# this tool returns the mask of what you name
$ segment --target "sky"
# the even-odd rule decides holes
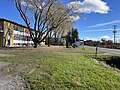
[[[69,7],[73,7],[73,11],[79,13],[77,14],[79,15],[73,16],[73,20],[75,20],[76,21],[73,26],[74,28],[78,29],[80,39],[82,39],[87,40],[85,39],[100,40],[101,38],[105,38],[107,40],[113,40],[113,26],[116,25],[117,25],[117,29],[116,40],[118,42],[120,42],[120,0],[75,0],[77,1],[69,0],[63,0]],[[13,0],[0,0],[0,18],[6,18],[6,19],[14,21],[21,24],[25,25],[24,21],[23,21],[15,7],[11,1]]]

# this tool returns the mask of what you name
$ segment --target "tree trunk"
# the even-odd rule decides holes
[[[75,40],[73,36],[72,41],[72,43],[75,43]]]
[[[50,47],[50,38],[48,34],[48,47]]]
[[[36,37],[35,37],[33,41],[34,43],[34,48],[37,48],[38,42],[37,44],[38,41]]]
[[[58,41],[56,32],[55,34],[54,41],[54,45],[57,46]]]
[[[57,38],[55,33],[55,47],[57,44]]]
[[[66,48],[69,48],[68,41],[68,39],[66,39]]]
[[[38,43],[34,42],[34,48],[37,48],[37,44]]]

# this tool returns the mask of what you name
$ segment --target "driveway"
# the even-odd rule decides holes
[[[115,49],[103,48],[99,47],[98,50],[100,52],[102,52],[110,54],[119,55],[120,57],[120,50],[119,49]],[[89,48],[90,48],[94,50],[96,50],[96,47],[86,46],[84,47]]]

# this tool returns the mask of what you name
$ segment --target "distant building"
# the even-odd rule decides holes
[[[19,46],[17,47],[26,46],[32,46],[33,44],[33,42],[30,37],[30,33],[29,29],[25,26],[9,20],[5,19],[0,19],[0,47],[15,47]]]

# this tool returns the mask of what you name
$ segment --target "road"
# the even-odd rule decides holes
[[[103,52],[109,54],[120,55],[120,50],[116,49],[112,49],[104,48],[99,47],[98,50],[98,52]],[[96,49],[96,47],[86,46],[84,47],[89,48],[90,48],[94,50]]]

